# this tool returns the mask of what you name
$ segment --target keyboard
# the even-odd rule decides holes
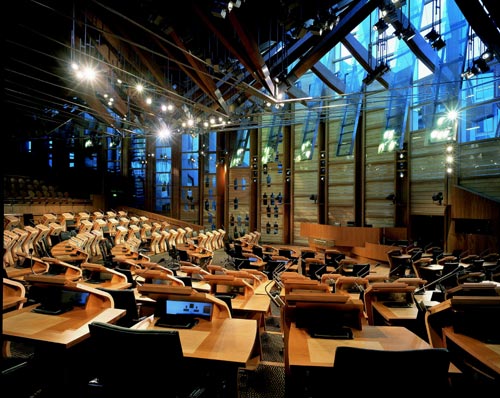
[[[41,305],[32,310],[32,312],[49,315],[59,315],[69,311],[73,309],[73,307],[71,306],[57,307],[48,307]]]
[[[154,325],[159,327],[174,328],[189,329],[198,324],[199,320],[195,318],[182,315],[175,315],[169,314],[160,317]]]
[[[341,327],[339,328],[321,330],[323,329],[309,329],[308,332],[311,337],[315,338],[338,339],[353,339],[352,329],[348,327]]]

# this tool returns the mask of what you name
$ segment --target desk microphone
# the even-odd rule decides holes
[[[284,301],[282,300],[280,296],[280,292],[277,292],[277,294],[272,294],[269,290],[270,283],[268,283],[267,285],[266,283],[265,289],[264,289],[267,295],[270,297],[277,307],[281,308],[282,307],[285,305]]]
[[[443,281],[452,276],[464,270],[464,268],[462,265],[458,265],[456,268],[446,274],[435,280],[419,288],[414,291],[414,294],[423,294],[424,291],[429,287],[433,285],[438,284]]]
[[[316,279],[320,280],[321,279],[321,275],[317,274],[321,271],[325,269],[326,269],[327,265],[325,264],[323,265],[315,271],[314,276],[315,274]]]
[[[397,266],[390,271],[388,275],[388,277],[390,277],[397,271],[401,268],[406,268],[407,264],[403,262]]]

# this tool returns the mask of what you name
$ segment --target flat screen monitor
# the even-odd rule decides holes
[[[40,306],[32,310],[35,312],[52,315],[57,315],[71,310],[75,307],[84,307],[87,303],[90,294],[89,292],[75,291],[67,289],[47,288],[44,293],[45,293],[40,299]]]
[[[186,315],[198,317],[210,320],[212,315],[213,307],[213,303],[205,302],[188,301],[172,300],[167,299],[165,302],[165,313],[172,315]]]
[[[89,292],[85,292],[68,290],[63,289],[61,292],[61,303],[64,305],[81,306],[85,306],[89,297],[90,293]]]
[[[114,275],[109,272],[107,272],[91,270],[84,269],[83,272],[83,277],[86,283],[93,283],[97,284],[111,281],[111,280],[113,276]]]
[[[360,322],[361,311],[358,307],[354,307],[346,304],[318,303],[305,303],[297,302],[295,312],[295,320],[297,328],[305,328],[309,330],[336,331],[342,328],[359,328]]]

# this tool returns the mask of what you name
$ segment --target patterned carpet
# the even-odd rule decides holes
[[[273,316],[267,318],[266,323],[266,332],[261,337],[261,341],[263,356],[262,360],[256,370],[252,371],[244,371],[240,372],[239,383],[239,398],[258,398],[262,397],[271,398],[283,398],[285,395],[285,378],[283,352],[283,338],[282,334],[279,330],[279,309],[272,303],[272,308]]]

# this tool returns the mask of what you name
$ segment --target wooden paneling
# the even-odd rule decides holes
[[[445,211],[447,201],[446,192],[446,186],[447,180],[445,168],[445,143],[426,145],[425,132],[418,131],[411,134],[410,151],[411,154],[409,164],[410,188],[410,213],[413,215],[443,215]],[[445,197],[441,205],[432,201],[432,196],[441,191]]]
[[[252,183],[250,167],[234,167],[229,169],[228,201],[226,207],[226,216],[228,221],[228,229],[227,233],[229,238],[234,238],[236,232],[238,237],[249,232],[249,225],[245,223],[245,219],[250,210],[250,192],[252,188]],[[230,221],[233,217],[234,221],[234,225],[230,225]],[[235,207],[235,199],[237,199],[237,210]]]
[[[301,223],[301,235],[309,238],[310,239],[317,239],[335,242],[335,246],[346,246],[350,247],[359,246],[364,246],[366,242],[377,243],[381,242],[382,232],[382,228],[350,227],[341,227],[321,224],[307,223]]]
[[[485,141],[463,144],[459,146],[459,185],[483,195],[484,196],[500,202],[500,142],[496,140]]]

